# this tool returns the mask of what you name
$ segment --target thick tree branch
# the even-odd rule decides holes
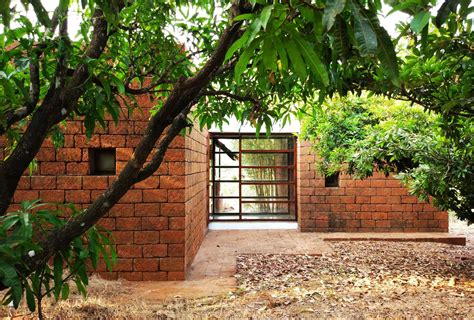
[[[169,145],[178,134],[188,125],[187,120],[187,115],[189,111],[184,111],[177,116],[169,127],[165,134],[161,137],[157,147],[157,150],[149,164],[144,167],[138,174],[134,182],[137,183],[144,180],[149,177],[158,169],[162,162],[164,158],[166,152]]]

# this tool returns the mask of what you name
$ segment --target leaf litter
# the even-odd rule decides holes
[[[474,251],[472,245],[465,247],[434,243],[361,242],[331,242],[332,252],[321,256],[269,254],[245,254],[237,257],[237,289],[225,295],[201,298],[185,298],[176,296],[163,301],[144,300],[122,281],[107,281],[95,277],[91,282],[88,299],[84,299],[77,294],[73,294],[69,300],[47,305],[45,311],[48,318],[67,319],[233,319],[352,318],[376,319],[397,318],[474,319]],[[16,318],[34,319],[34,315],[29,315],[23,310],[16,310]],[[6,309],[0,309],[0,318],[7,315]]]

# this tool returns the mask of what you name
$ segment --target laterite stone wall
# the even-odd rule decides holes
[[[409,195],[407,189],[402,186],[399,181],[392,177],[386,177],[380,173],[375,173],[373,177],[363,180],[354,180],[346,175],[341,175],[339,187],[325,187],[325,179],[316,173],[315,162],[316,158],[311,149],[311,145],[306,141],[299,141],[298,156],[298,179],[297,183],[298,197],[298,223],[301,231],[336,232],[448,232],[448,212],[440,211],[428,203],[420,202],[416,197]]]
[[[105,265],[101,264],[98,270],[102,276],[111,279],[124,278],[130,280],[185,280],[186,270],[195,255],[207,229],[207,149],[207,131],[199,132],[195,127],[190,135],[176,137],[166,153],[163,163],[154,175],[136,185],[115,205],[107,216],[100,220],[100,224],[112,231],[119,259],[112,273],[105,272]],[[43,202],[63,203],[68,202],[75,203],[79,208],[86,207],[115,180],[116,176],[90,176],[89,149],[100,148],[116,148],[116,173],[118,174],[130,158],[148,123],[149,111],[153,103],[149,96],[140,96],[137,101],[142,109],[134,112],[132,116],[123,108],[120,117],[121,121],[116,126],[112,119],[107,119],[105,129],[99,128],[89,141],[85,135],[85,129],[82,121],[68,121],[64,128],[65,136],[64,146],[56,151],[51,142],[46,140],[37,156],[38,168],[31,177],[26,175],[22,178],[15,194],[11,210],[15,210],[21,201],[41,198]]]

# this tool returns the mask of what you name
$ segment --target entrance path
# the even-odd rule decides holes
[[[275,254],[299,254],[318,255],[330,251],[330,247],[323,240],[321,234],[313,233],[302,233],[297,230],[211,230],[207,234],[200,249],[193,262],[187,280],[216,279],[231,279],[235,285],[235,280],[233,277],[236,271],[236,256],[242,254],[262,253]]]

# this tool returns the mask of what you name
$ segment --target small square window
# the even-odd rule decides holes
[[[116,149],[89,149],[89,157],[90,175],[116,175]]]
[[[330,175],[326,175],[325,178],[325,187],[339,187],[339,172],[337,172],[335,173]]]

